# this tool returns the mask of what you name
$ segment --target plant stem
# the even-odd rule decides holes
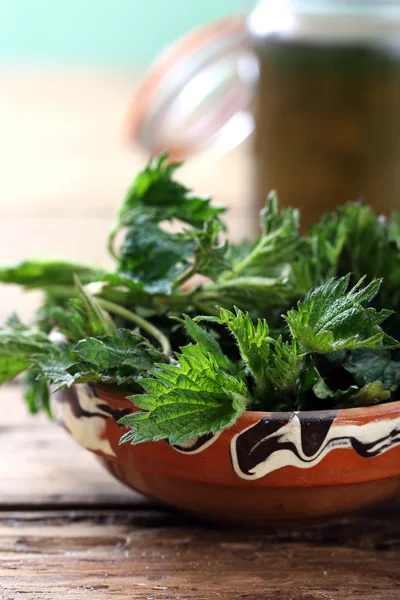
[[[117,225],[114,225],[112,230],[108,237],[107,248],[111,256],[117,261],[121,260],[120,259],[114,248],[114,245],[115,239],[118,229]]]
[[[179,288],[195,274],[195,271],[193,267],[191,267],[186,271],[179,277],[178,277],[173,286],[174,290],[178,288]]]
[[[268,245],[270,243],[282,233],[282,228],[280,228],[267,235],[262,236],[260,240],[253,250],[244,258],[234,266],[232,270],[221,276],[221,281],[227,281],[235,278],[246,270],[248,267],[254,260]]]
[[[103,298],[97,298],[97,300],[104,309],[109,312],[122,317],[127,320],[137,325],[158,341],[162,348],[163,352],[166,356],[170,356],[172,352],[170,343],[167,337],[158,329],[148,321],[135,313],[115,303]]]
[[[220,313],[217,309],[205,303],[199,301],[195,303],[196,308],[200,310],[204,315],[210,316],[214,316],[218,317]]]

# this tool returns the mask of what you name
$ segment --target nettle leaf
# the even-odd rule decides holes
[[[142,214],[149,213],[154,222],[176,219],[189,224],[197,228],[202,228],[204,222],[219,214],[225,212],[224,208],[212,206],[210,198],[193,195],[187,187],[173,179],[176,170],[180,167],[180,163],[168,163],[166,152],[150,162],[138,175],[129,189],[121,206],[111,233],[109,237],[109,249],[113,255],[117,256],[113,246],[118,231],[125,227],[131,227]]]
[[[28,368],[30,364],[30,360],[26,354],[18,356],[14,352],[10,352],[4,351],[2,347],[0,350],[0,385],[12,379]]]
[[[292,296],[292,292],[287,285],[285,279],[281,278],[272,278],[253,276],[245,276],[232,279],[219,279],[214,286],[210,285],[206,287],[203,295],[210,301],[222,304],[227,307],[240,306],[242,310],[245,310],[261,312],[267,309],[277,307],[281,308],[290,305],[290,300]]]
[[[159,365],[159,370],[153,370],[149,376],[139,379],[140,383],[147,393],[134,396],[129,398],[136,406],[148,412],[136,413],[123,418],[119,422],[133,429],[121,438],[121,442],[129,442],[133,444],[164,439],[168,439],[171,444],[181,444],[194,437],[208,433],[216,433],[233,424],[245,409],[249,401],[249,395],[244,383],[221,370],[211,354],[205,354],[198,348],[192,346],[188,354],[184,347],[178,357],[179,365]]]
[[[91,335],[91,327],[87,317],[82,309],[82,307],[78,300],[74,299],[69,301],[65,307],[51,305],[47,307],[40,316],[41,320],[46,319],[50,326],[49,329],[55,328],[68,339],[76,342],[88,335]]]
[[[30,328],[18,320],[14,317],[12,321],[8,321],[0,331],[0,352],[4,355],[11,355],[17,358],[27,358],[39,354],[46,353],[51,345],[46,334],[34,328]]]
[[[356,281],[366,274],[370,279],[382,277],[386,274],[386,264],[389,258],[390,245],[387,227],[387,220],[383,217],[378,217],[371,207],[363,202],[357,202],[338,207],[334,212],[327,215],[322,219],[320,224],[313,226],[314,233],[326,238],[328,232],[331,238],[339,232],[342,239],[341,250],[338,256],[337,275],[343,275],[351,271],[353,277]],[[342,269],[346,269],[344,274]],[[372,261],[371,256],[375,257]]]
[[[70,387],[72,385],[76,382],[76,378],[69,373],[68,369],[73,365],[75,360],[70,347],[66,348],[53,346],[49,352],[41,356],[36,357],[33,362],[34,364],[34,370],[37,374],[37,379],[47,380],[51,384],[57,385],[60,388],[66,386]]]
[[[300,396],[312,390],[313,394],[319,399],[325,400],[328,399],[333,399],[335,402],[343,400],[354,395],[360,388],[356,385],[352,385],[343,390],[338,389],[336,390],[331,389],[316,367],[314,366],[313,362],[310,358],[306,363],[306,367],[301,374],[301,381]],[[299,402],[298,408],[304,408]]]
[[[299,347],[302,352],[316,352],[321,353],[332,352],[342,349],[354,349],[362,347],[372,347],[397,344],[395,340],[385,335],[380,326],[392,313],[385,310],[379,312],[372,308],[364,308],[363,303],[371,301],[376,295],[381,284],[381,280],[375,280],[362,288],[363,278],[348,292],[349,275],[338,279],[332,278],[325,284],[309,292],[303,301],[298,303],[297,309],[292,309],[284,317],[290,329],[292,337],[298,341]]]
[[[342,276],[348,273],[352,273],[352,281],[358,281],[365,273],[370,281],[375,278],[384,278],[384,283],[375,302],[377,308],[387,306],[396,310],[400,307],[400,249],[398,232],[400,220],[397,213],[393,213],[389,219],[383,216],[378,216],[367,203],[357,202],[338,207],[323,217],[320,222],[311,226],[306,239],[306,248],[297,258],[293,266],[295,285],[306,292],[313,287],[320,285],[332,276]]]
[[[137,217],[136,221],[128,230],[121,251],[120,264],[119,269],[122,274],[143,283],[147,291],[170,294],[173,280],[186,269],[189,264],[189,258],[193,255],[196,245],[194,239],[189,239],[183,234],[176,234],[168,233],[158,227],[157,223],[144,214]]]
[[[332,277],[337,276],[341,265],[341,258],[345,247],[348,236],[348,230],[346,221],[339,218],[336,212],[326,217],[326,222],[323,227],[320,223],[311,226],[300,253],[295,256],[291,265],[291,282],[293,287],[299,296],[304,296],[309,290],[322,284]],[[346,274],[352,269],[349,266],[344,273]]]
[[[216,338],[199,325],[187,315],[183,315],[183,320],[176,319],[184,323],[185,329],[190,336],[196,343],[199,349],[205,354],[209,353],[213,356],[219,366],[220,367],[231,373],[236,370],[233,363],[223,352]]]
[[[130,305],[141,304],[144,306],[152,306],[154,299],[154,294],[158,292],[155,285],[146,285],[131,273],[125,273],[120,272],[116,273],[111,273],[107,274],[97,281],[86,286],[87,291],[96,297],[100,296],[123,305]],[[168,289],[171,287],[168,284]]]
[[[329,400],[337,409],[342,408],[352,408],[364,406],[370,406],[390,400],[391,392],[385,389],[384,385],[379,381],[372,382],[360,388],[355,385],[353,385],[344,390],[333,390],[329,388],[321,377],[320,377],[313,387],[313,392],[318,399]],[[298,406],[298,409],[306,409],[308,407]]]
[[[24,397],[28,409],[31,414],[36,414],[43,410],[51,417],[50,400],[50,396],[48,384],[45,380],[37,380],[38,373],[33,369],[25,373],[23,385]]]
[[[376,381],[368,384],[362,388],[356,393],[352,396],[351,401],[349,407],[371,406],[382,402],[386,402],[390,400],[391,394],[390,390],[385,390],[384,384],[380,381]]]
[[[112,385],[132,385],[136,388],[135,382],[138,375],[152,368],[156,362],[160,363],[166,359],[162,353],[158,350],[145,338],[136,332],[122,329],[114,336],[109,335],[96,338],[87,338],[81,341],[74,347],[54,347],[44,356],[37,357],[34,361],[34,365],[38,373],[38,379],[46,379],[51,383],[57,385],[57,389],[67,386],[68,387],[77,383],[100,382]]]
[[[271,350],[268,358],[268,362],[266,368],[266,374],[277,397],[281,394],[285,396],[293,391],[297,385],[301,367],[302,358],[298,350],[297,343],[283,342],[280,336],[271,346]]]
[[[163,354],[146,339],[136,332],[129,330],[120,329],[115,336],[108,335],[81,340],[75,347],[67,352],[60,349],[58,356],[47,357],[45,361],[37,361],[42,376],[57,384],[59,389],[65,386],[69,387],[76,383],[99,382],[111,385],[126,386],[132,386],[136,389],[135,381],[139,374],[152,368],[156,362],[161,362],[166,360]]]
[[[278,195],[274,192],[269,195],[266,206],[260,213],[260,222],[262,230],[261,237],[248,254],[238,260],[233,266],[231,278],[241,275],[260,275],[268,277],[280,275],[284,266],[292,263],[296,252],[303,246],[304,242],[299,233],[299,210],[291,208],[279,210]]]
[[[315,395],[322,400],[328,399],[333,402],[336,408],[348,408],[366,406],[370,406],[390,400],[391,392],[385,388],[381,381],[372,382],[360,388],[356,386],[351,386],[345,390],[339,390],[333,391],[328,387],[321,377],[313,388]]]
[[[274,340],[269,334],[269,328],[266,320],[258,320],[255,325],[250,316],[235,307],[235,313],[219,307],[220,317],[196,317],[195,321],[214,322],[222,325],[226,325],[235,338],[244,364],[253,377],[255,384],[253,395],[256,402],[263,402],[266,409],[270,407],[271,403],[275,400],[275,392],[283,396],[292,391],[296,384],[300,373],[301,359],[296,343],[283,342],[281,336]]]
[[[49,289],[57,287],[72,287],[74,284],[74,276],[78,276],[82,283],[87,283],[91,281],[103,271],[77,263],[73,263],[65,260],[47,259],[32,259],[23,261],[11,266],[0,267],[0,282],[3,283],[20,285],[26,289]]]
[[[376,381],[381,381],[386,390],[395,391],[400,385],[400,361],[394,360],[390,352],[383,350],[377,351],[370,349],[365,349],[351,352],[343,364],[344,368],[353,375],[357,383],[364,385],[370,384]]]
[[[88,338],[80,341],[74,348],[74,352],[78,357],[80,361],[91,363],[97,370],[102,371],[118,367],[129,367],[137,372],[139,371],[151,369],[155,363],[165,362],[165,358],[162,352],[157,349],[145,338],[138,333],[133,331],[120,329],[117,336],[104,336],[97,338]]]
[[[390,219],[388,223],[388,237],[389,241],[394,243],[399,251],[400,249],[400,212],[392,212]]]
[[[196,247],[194,251],[194,264],[192,268],[193,273],[201,274],[215,281],[220,274],[230,268],[227,256],[229,249],[229,245],[227,241],[220,241],[219,236],[221,229],[221,223],[215,218],[205,222],[202,229],[195,234]]]
[[[229,259],[233,266],[240,262],[244,259],[250,254],[257,244],[258,240],[248,239],[244,239],[237,243],[231,242],[229,246]]]
[[[30,328],[21,322],[14,314],[6,323],[0,331],[0,384],[9,380],[31,367],[36,357],[45,356],[51,352],[52,345],[46,334],[35,328]]]
[[[269,351],[270,345],[273,340],[269,336],[269,328],[267,322],[260,319],[255,326],[249,315],[235,307],[235,312],[219,307],[220,317],[197,317],[195,321],[203,321],[214,322],[222,325],[226,325],[234,337],[239,348],[243,361],[252,375],[261,393],[269,389],[269,385],[266,375],[265,369]]]
[[[111,317],[101,306],[97,299],[88,292],[83,286],[76,276],[74,280],[79,301],[81,304],[87,320],[87,330],[95,335],[116,334],[116,327]]]

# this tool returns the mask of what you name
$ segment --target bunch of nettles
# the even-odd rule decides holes
[[[400,383],[400,355],[396,339],[400,334],[400,216],[394,213],[389,220],[378,216],[363,202],[346,205],[329,214],[302,235],[299,229],[299,211],[291,208],[279,210],[277,195],[272,193],[260,215],[260,237],[237,245],[228,244],[223,217],[224,209],[213,205],[209,197],[197,196],[173,178],[178,164],[169,164],[164,154],[148,164],[127,191],[108,239],[108,248],[115,261],[115,270],[109,271],[66,261],[30,259],[13,266],[0,268],[0,282],[43,291],[43,303],[31,324],[25,325],[13,314],[0,331],[0,384],[24,372],[25,395],[30,411],[49,410],[49,385],[57,389],[85,382],[121,387],[141,411],[123,419],[130,429],[123,439],[134,443],[164,439],[176,444],[206,433],[216,433],[233,424],[244,410],[310,410],[368,405],[397,399]]]

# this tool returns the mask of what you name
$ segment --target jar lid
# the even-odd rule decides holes
[[[168,48],[151,67],[140,84],[128,113],[127,128],[129,140],[137,143],[153,156],[166,149],[173,159],[182,159],[206,146],[212,145],[223,151],[233,148],[245,139],[253,129],[253,119],[249,110],[253,95],[254,84],[258,74],[257,64],[249,49],[245,17],[235,16],[224,20],[196,29]]]

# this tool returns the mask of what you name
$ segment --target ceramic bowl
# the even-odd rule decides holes
[[[119,391],[99,386],[78,385],[55,394],[53,405],[56,418],[79,444],[97,454],[101,462],[118,480],[149,497],[191,514],[219,522],[256,525],[279,521],[321,520],[373,505],[400,493],[400,401],[366,408],[292,413],[245,412],[235,425],[218,435],[203,436],[181,446],[170,446],[166,441],[145,443],[135,446],[127,444],[119,445],[119,440],[126,428],[117,424],[119,418],[134,411],[135,407]]]

